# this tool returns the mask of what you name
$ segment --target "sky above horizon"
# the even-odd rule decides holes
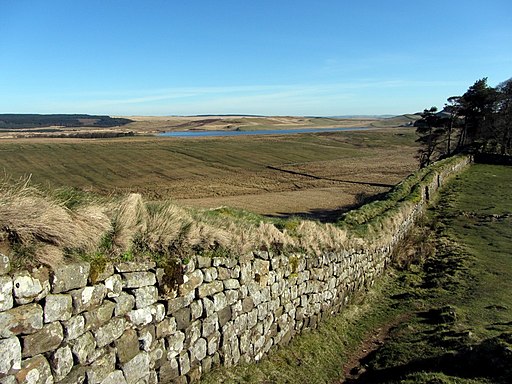
[[[165,1],[161,0],[0,0],[0,113],[82,113],[116,115],[185,115],[208,114],[313,115],[319,116],[400,114],[417,112],[434,105],[442,108],[447,97],[461,94],[478,79],[488,76],[488,83],[493,86],[512,77],[512,2],[508,0],[445,0],[441,1],[371,0],[352,1],[334,0],[216,0]]]

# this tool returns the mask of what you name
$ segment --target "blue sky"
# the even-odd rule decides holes
[[[400,114],[418,111],[433,105],[442,106],[447,97],[462,94],[477,78],[488,77],[492,86],[512,77],[512,0],[445,0],[441,1],[383,0],[257,0],[0,0],[0,113],[81,113],[123,115],[243,114],[286,115]]]

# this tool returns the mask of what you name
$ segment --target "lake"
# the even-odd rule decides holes
[[[326,132],[349,131],[356,131],[373,129],[369,127],[335,127],[331,128],[313,128],[291,129],[258,130],[250,131],[176,131],[160,133],[158,136],[165,137],[198,137],[231,136],[258,135],[285,135],[289,134],[312,133]]]

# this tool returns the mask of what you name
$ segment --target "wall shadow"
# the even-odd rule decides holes
[[[279,212],[275,214],[267,214],[266,217],[275,218],[288,219],[294,217],[296,217],[307,220],[315,220],[324,223],[334,223],[338,221],[344,213],[359,208],[364,205],[374,201],[383,199],[388,192],[383,192],[373,195],[368,195],[364,193],[356,194],[356,203],[332,209],[317,209],[315,208],[308,211],[300,212]]]

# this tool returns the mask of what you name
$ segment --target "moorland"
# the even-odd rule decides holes
[[[279,216],[299,215],[327,220],[350,208],[386,191],[418,167],[414,156],[417,150],[414,129],[409,126],[418,116],[409,115],[393,118],[381,119],[375,118],[353,119],[280,117],[243,117],[239,116],[205,117],[129,117],[134,122],[115,128],[100,128],[104,131],[115,129],[136,132],[134,137],[91,139],[48,137],[48,133],[34,132],[31,128],[0,131],[0,166],[6,175],[14,179],[30,177],[32,183],[48,189],[67,187],[104,195],[137,192],[150,199],[171,199],[181,205],[203,208],[226,206],[245,209],[261,214]],[[310,134],[239,137],[195,138],[170,138],[156,137],[151,134],[170,130],[269,129],[315,127],[346,127],[364,125],[372,127],[368,132],[326,132]],[[59,127],[57,132],[98,131],[99,127]]]

